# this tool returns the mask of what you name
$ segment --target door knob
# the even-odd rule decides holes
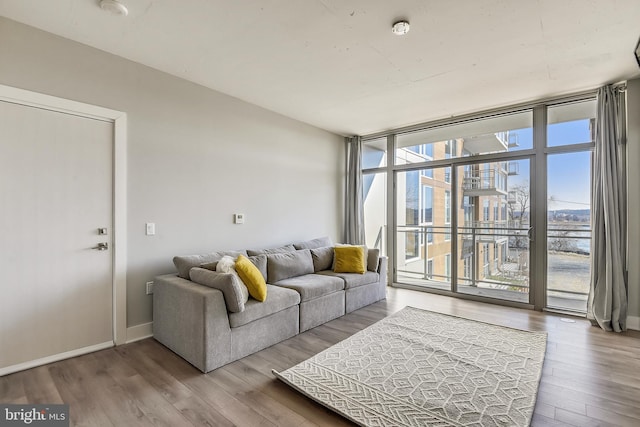
[[[96,250],[103,251],[108,250],[108,243],[106,242],[101,242],[96,245],[98,246],[91,248]]]

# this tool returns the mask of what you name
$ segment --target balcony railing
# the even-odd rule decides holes
[[[501,171],[493,170],[470,171],[465,172],[463,180],[463,190],[466,195],[474,196],[474,195],[497,194],[507,194],[506,188],[507,182],[507,172],[500,170]]]
[[[509,222],[505,220],[503,221],[475,221],[469,224],[459,227],[462,235],[463,239],[474,239],[485,242],[497,242],[506,240],[510,232]]]

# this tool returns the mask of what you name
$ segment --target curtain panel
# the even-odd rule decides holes
[[[627,304],[627,295],[626,188],[626,145],[624,115],[624,93],[609,85],[598,90],[595,130],[595,149],[593,161],[592,188],[592,223],[593,235],[591,253],[591,279],[587,310],[587,318],[605,330],[620,332],[626,330]]]
[[[346,152],[346,176],[345,207],[344,240],[347,244],[365,245],[365,240],[364,225],[363,186],[361,158],[362,158],[362,141],[360,136],[345,138]]]

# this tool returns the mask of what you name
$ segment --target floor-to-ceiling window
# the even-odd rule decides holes
[[[387,239],[386,235],[387,219],[387,209],[388,203],[387,196],[388,192],[387,185],[387,172],[386,168],[387,164],[387,138],[383,137],[367,141],[363,144],[363,156],[362,161],[363,169],[370,172],[363,174],[363,184],[365,232],[366,243],[367,247],[380,249],[382,255],[387,255]]]
[[[595,99],[586,101],[549,106],[547,111],[547,262],[546,281],[547,285],[546,300],[547,307],[580,312],[585,312],[590,281],[591,210],[590,205],[591,150],[594,137]]]
[[[373,246],[385,241],[394,285],[462,295],[470,298],[499,300],[532,306],[584,311],[588,277],[590,231],[589,186],[591,139],[594,97],[586,96],[526,108],[418,126],[364,138],[363,171],[365,179],[365,213],[367,244]],[[570,179],[561,177],[569,168],[572,172]],[[377,181],[379,191],[372,191]],[[565,279],[572,274],[573,283]],[[574,200],[565,194],[576,194]]]

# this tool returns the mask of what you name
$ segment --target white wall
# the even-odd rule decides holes
[[[629,274],[628,278],[629,296],[628,306],[629,326],[640,330],[640,223],[639,219],[640,207],[640,171],[640,163],[640,79],[634,79],[627,82],[627,120],[628,178],[628,200],[629,262]]]
[[[151,322],[152,300],[144,293],[145,283],[156,275],[174,271],[171,259],[174,255],[206,252],[212,250],[267,246],[326,235],[339,242],[342,223],[344,158],[343,138],[230,97],[127,60],[0,17],[0,84],[7,85],[122,111],[128,113],[128,240],[127,309],[128,327]],[[144,236],[144,222],[156,222],[157,235]],[[245,213],[245,225],[232,225],[232,213]]]

